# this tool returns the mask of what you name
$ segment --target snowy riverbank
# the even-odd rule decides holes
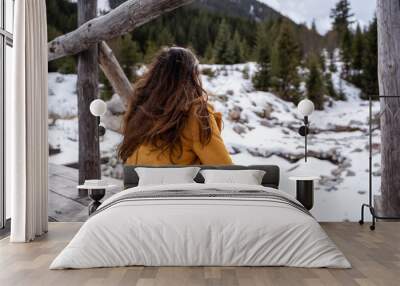
[[[201,65],[211,76],[203,75],[204,88],[210,92],[210,99],[216,110],[223,113],[224,123],[223,137],[236,164],[278,164],[281,169],[281,187],[294,195],[295,183],[288,180],[289,176],[301,173],[321,176],[321,180],[316,184],[315,205],[312,212],[320,221],[336,221],[349,220],[354,221],[359,220],[360,204],[367,201],[368,133],[368,102],[359,98],[359,90],[342,80],[342,87],[347,96],[347,101],[329,101],[324,111],[316,111],[310,116],[311,127],[316,133],[309,136],[309,151],[320,159],[311,158],[306,166],[300,161],[295,162],[304,152],[303,138],[296,132],[302,121],[294,104],[282,100],[273,94],[255,91],[250,79],[256,68],[254,62],[229,66],[211,65]],[[76,111],[76,75],[63,75],[52,72],[49,76],[49,115],[57,121],[50,120],[49,133],[50,145],[61,147],[61,153],[51,156],[49,161],[58,164],[66,164],[76,162],[78,157],[78,137]],[[121,176],[121,166],[115,161],[115,153],[121,137],[118,133],[108,130],[101,143],[102,155],[111,158],[109,165],[102,168],[107,175]],[[379,175],[380,163],[379,148],[377,147],[374,157],[374,172]],[[333,74],[334,87],[339,88],[339,74]],[[375,189],[379,188],[379,176],[374,176]],[[379,131],[375,132],[374,143],[379,143]],[[374,111],[380,107],[374,103]]]

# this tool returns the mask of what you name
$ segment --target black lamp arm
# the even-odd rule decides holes
[[[309,123],[308,116],[304,116],[304,123],[308,128]]]
[[[97,119],[98,129],[99,136],[104,136],[106,132],[106,128],[102,125],[101,124],[100,120],[100,116],[96,116]]]
[[[303,120],[304,124],[304,125],[300,127],[298,132],[301,136],[305,136],[308,135],[309,131],[309,123],[308,116],[305,116]]]
[[[309,123],[308,116],[304,116],[303,123],[304,121],[304,125],[299,128],[299,133],[300,135],[305,137],[305,162],[307,162],[307,155],[308,151],[307,147],[307,136],[309,132]]]

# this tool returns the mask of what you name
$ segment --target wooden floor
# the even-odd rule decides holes
[[[77,188],[78,182],[78,170],[65,166],[53,164],[49,164],[49,191],[48,195],[49,201],[48,206],[49,210],[48,211],[50,220],[54,221],[69,222],[84,222],[88,217],[88,205],[91,201],[87,196],[83,197],[79,197]],[[106,198],[117,192],[122,190],[122,180],[118,180],[111,178],[103,178],[111,184],[119,186],[117,188],[108,190],[105,197]]]
[[[379,222],[375,232],[371,232],[367,225],[361,226],[355,223],[323,223],[323,227],[350,261],[354,268],[348,270],[336,269],[310,269],[279,267],[132,267],[77,270],[48,270],[49,264],[79,229],[82,223],[50,223],[50,229],[47,235],[29,244],[10,244],[7,238],[0,241],[0,285],[5,286],[30,285],[66,285],[70,286],[79,285],[138,285],[142,286],[165,285],[169,286],[190,285],[224,285],[228,286],[295,285],[380,285],[385,286],[400,285],[400,222]]]

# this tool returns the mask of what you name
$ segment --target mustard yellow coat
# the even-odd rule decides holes
[[[230,156],[221,137],[222,121],[221,113],[214,112],[213,108],[209,106],[210,121],[212,132],[211,139],[208,144],[203,146],[200,142],[199,137],[199,124],[193,112],[190,112],[187,124],[183,131],[182,139],[182,147],[183,147],[181,156],[178,158],[173,157],[171,161],[169,152],[162,152],[154,149],[153,145],[143,144],[127,159],[126,164],[129,165],[229,165],[233,164]]]

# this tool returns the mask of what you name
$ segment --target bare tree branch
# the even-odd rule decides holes
[[[105,75],[110,82],[114,90],[121,98],[124,103],[127,104],[129,98],[133,93],[133,88],[129,80],[126,76],[118,61],[114,55],[111,49],[105,42],[101,42],[99,46],[99,60],[100,66]]]
[[[131,0],[122,4],[105,15],[98,17],[87,22],[73,31],[64,35],[58,37],[48,44],[49,53],[48,54],[48,60],[51,61],[66,56],[76,54],[87,49],[94,44],[117,37],[131,31],[135,28],[140,26],[165,13],[192,2],[194,0]]]

